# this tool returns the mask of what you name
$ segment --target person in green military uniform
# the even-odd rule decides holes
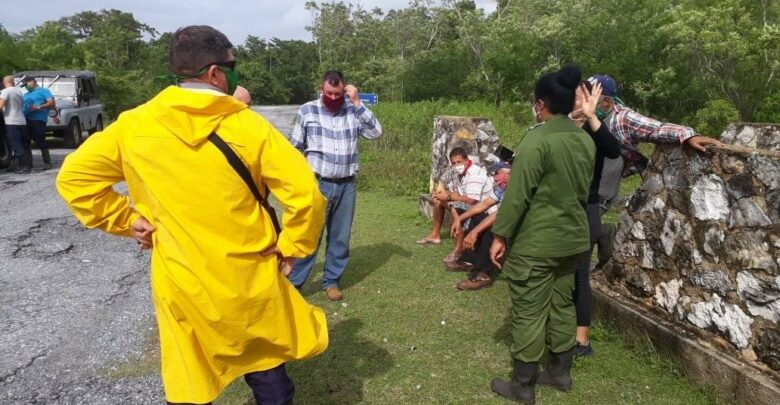
[[[589,232],[585,209],[594,166],[596,148],[591,137],[566,116],[573,110],[576,88],[580,85],[581,71],[575,66],[567,66],[559,71],[542,76],[535,85],[533,110],[537,124],[523,136],[517,148],[510,179],[493,228],[495,238],[491,247],[491,258],[503,271],[509,282],[512,307],[509,350],[514,362],[511,381],[493,379],[490,389],[504,397],[530,404],[535,400],[534,384],[546,384],[565,391],[571,389],[570,369],[574,356],[576,317],[572,294],[577,263],[589,247]],[[538,372],[539,361],[544,357],[546,348],[549,352],[549,364],[545,371]]]

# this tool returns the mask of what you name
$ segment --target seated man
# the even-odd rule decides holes
[[[496,218],[497,209],[503,197],[510,174],[510,165],[505,162],[500,162],[488,169],[493,174],[494,186],[490,197],[476,204],[457,218],[460,220],[453,223],[452,234],[467,234],[463,240],[463,247],[467,252],[462,255],[458,263],[465,269],[471,269],[469,277],[457,283],[456,287],[461,290],[478,290],[492,285],[496,268],[490,258],[489,250],[493,240],[493,236],[490,230]],[[463,222],[471,219],[468,229],[464,229]]]
[[[437,245],[441,244],[441,228],[446,208],[452,213],[453,221],[457,223],[457,218],[471,206],[487,198],[492,191],[492,183],[489,179],[486,170],[482,167],[475,164],[469,159],[465,150],[460,147],[455,147],[450,152],[449,156],[452,167],[452,179],[448,185],[448,191],[440,190],[433,193],[434,208],[433,213],[433,226],[429,235],[415,242],[420,245],[431,244]],[[445,258],[445,264],[454,262],[459,257],[462,250],[462,236],[457,239],[455,248],[451,254]]]

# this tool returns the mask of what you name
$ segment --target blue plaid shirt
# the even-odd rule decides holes
[[[299,109],[291,139],[292,144],[304,154],[314,172],[324,178],[343,178],[356,175],[359,169],[358,158],[358,136],[362,135],[365,139],[375,139],[381,136],[382,132],[381,125],[371,111],[361,103],[357,108],[346,99],[339,113],[332,113],[324,108],[320,99],[305,104]]]

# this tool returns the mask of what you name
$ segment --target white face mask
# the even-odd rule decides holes
[[[462,175],[465,169],[465,165],[461,164],[455,166],[453,166],[452,171],[457,175]]]

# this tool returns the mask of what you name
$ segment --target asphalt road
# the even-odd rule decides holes
[[[26,175],[0,173],[0,404],[145,404],[164,403],[157,357],[157,335],[149,289],[149,254],[140,252],[132,240],[84,229],[70,213],[56,192],[54,182],[57,172],[65,156],[73,150],[55,147],[52,152],[55,169],[42,172],[40,153],[33,155],[37,169]],[[297,106],[253,107],[286,135],[291,132]],[[124,192],[123,183],[116,188]]]

